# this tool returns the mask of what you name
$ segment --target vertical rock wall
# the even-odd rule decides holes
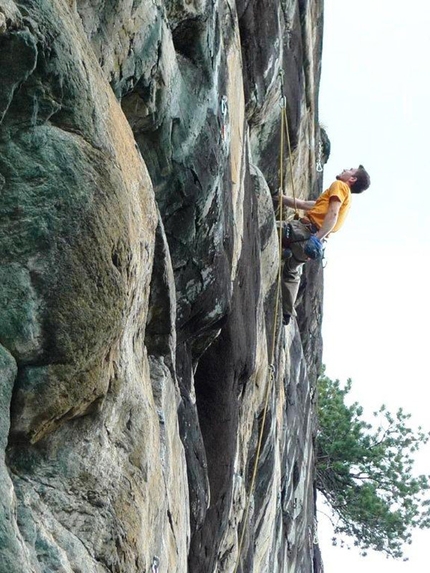
[[[283,329],[277,307],[278,248],[271,196],[278,186],[282,70],[293,155],[294,184],[301,197],[315,196],[322,185],[314,164],[319,135],[317,103],[321,56],[322,4],[319,0],[155,0],[151,3],[132,0],[0,0],[0,573],[265,572],[312,573],[315,541],[313,477],[313,393],[321,356],[321,268],[309,265],[303,280],[296,322]],[[254,487],[252,479],[260,433],[262,438]]]

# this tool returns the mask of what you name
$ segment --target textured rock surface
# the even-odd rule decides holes
[[[313,411],[314,385],[321,358],[321,268],[309,265],[303,278],[297,319],[285,330],[275,318],[279,259],[271,193],[278,188],[281,84],[279,72],[283,70],[296,188],[303,198],[319,193],[321,181],[314,168],[319,136],[317,104],[321,52],[322,2],[250,0],[156,0],[152,2],[89,0],[0,0],[0,573],[95,572],[314,572]],[[255,488],[250,491],[260,429],[263,437]]]

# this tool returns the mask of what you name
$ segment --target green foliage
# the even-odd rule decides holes
[[[393,415],[383,406],[374,414],[376,427],[362,420],[363,410],[356,402],[349,406],[343,401],[351,388],[351,380],[342,388],[338,380],[333,381],[323,374],[318,381],[319,403],[318,407],[319,427],[317,437],[316,485],[331,507],[336,518],[334,525],[336,536],[333,541],[337,544],[337,535],[345,534],[354,538],[354,545],[360,548],[364,555],[368,548],[384,552],[389,556],[397,558],[403,557],[403,545],[411,542],[411,530],[416,527],[423,528],[430,527],[429,501],[425,501],[425,495],[430,486],[428,476],[421,475],[414,477],[412,473],[414,453],[428,441],[428,435],[420,429],[414,431],[406,424],[411,417],[400,409]]]

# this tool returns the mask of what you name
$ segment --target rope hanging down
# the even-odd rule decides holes
[[[295,209],[296,216],[297,215],[296,200],[292,169],[292,156],[285,99],[283,85],[283,72],[280,72],[281,80],[281,123],[279,169],[279,176],[280,180],[279,191],[279,201],[278,205],[280,225],[278,227],[278,240],[279,260],[275,301],[275,309],[273,321],[273,326],[271,352],[268,370],[268,380],[265,393],[263,412],[257,445],[253,470],[249,491],[242,521],[243,525],[239,541],[237,561],[234,568],[233,573],[237,573],[241,560],[241,556],[249,512],[250,504],[254,491],[261,451],[270,395],[275,377],[275,372],[274,361],[276,342],[276,333],[278,324],[279,310],[279,305],[281,294],[281,278],[282,270],[281,266],[282,250],[282,239],[283,229],[282,225],[283,217],[283,208],[282,195],[284,183],[283,165],[284,147],[284,136],[286,133],[288,145],[290,169]]]
[[[283,171],[284,143],[284,130],[285,132],[288,149],[290,178],[294,203],[294,208],[295,218],[298,218],[299,214],[298,212],[295,185],[294,181],[292,152],[290,136],[290,132],[288,120],[288,116],[286,110],[286,98],[284,88],[284,74],[283,70],[280,70],[279,75],[280,75],[281,91],[281,133],[280,156],[280,183],[278,192],[279,196],[278,206],[281,206],[282,202],[282,195],[284,191],[284,175]],[[280,211],[280,222],[283,218],[281,215],[282,211]]]

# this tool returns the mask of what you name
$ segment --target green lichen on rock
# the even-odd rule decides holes
[[[14,356],[18,356],[24,360],[33,357],[39,345],[40,328],[37,296],[32,285],[29,271],[17,263],[12,263],[0,266],[0,343],[10,351]]]

